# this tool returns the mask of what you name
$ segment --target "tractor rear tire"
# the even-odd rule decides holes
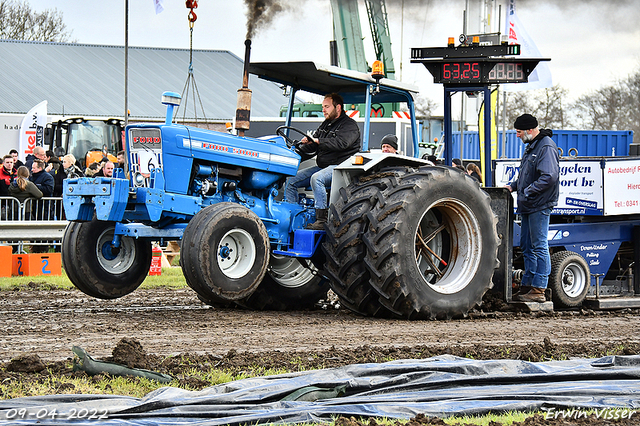
[[[269,238],[264,224],[254,212],[236,203],[225,202],[208,206],[197,213],[187,226],[181,249],[181,264],[188,284],[205,300],[228,302],[234,302],[249,296],[255,291],[265,275],[269,260]]]
[[[321,299],[326,298],[329,288],[328,281],[320,275],[317,269],[309,260],[272,254],[268,270],[263,280],[254,293],[246,299],[236,302],[241,306],[254,310],[273,310],[277,311],[302,310],[311,308]]]
[[[549,276],[548,286],[552,291],[552,299],[556,308],[574,308],[580,306],[584,300],[590,288],[591,280],[590,269],[585,259],[577,253],[570,251],[561,251],[554,253],[551,257],[551,272]]]
[[[367,251],[365,262],[372,278],[372,285],[380,295],[380,302],[397,317],[412,319],[447,319],[466,316],[469,310],[480,304],[483,296],[491,287],[494,270],[500,265],[497,256],[499,241],[496,229],[497,219],[490,206],[490,196],[480,188],[474,180],[464,173],[448,167],[424,167],[398,176],[397,180],[390,180],[391,185],[383,191],[373,209],[368,213],[369,227],[363,238]]]
[[[370,176],[361,182],[356,182],[340,190],[338,199],[331,202],[329,218],[325,227],[326,236],[323,248],[326,259],[324,271],[330,280],[332,290],[339,298],[342,305],[355,312],[364,316],[389,317],[393,314],[380,303],[378,294],[370,284],[371,276],[364,263],[366,248],[361,238],[369,226],[367,213],[371,211],[383,190],[392,185],[391,181],[396,179],[394,171]]]
[[[113,299],[121,297],[137,289],[147,276],[150,268],[152,254],[151,245],[149,241],[122,236],[120,250],[113,250],[111,246],[116,225],[112,222],[100,221],[94,218],[91,222],[71,222],[67,227],[64,234],[61,255],[63,267],[72,283],[80,290],[90,296],[103,299]]]
[[[327,252],[327,268],[332,287],[346,306],[366,315],[385,316],[412,319],[441,319],[465,316],[475,305],[480,303],[485,292],[491,287],[494,270],[498,265],[497,252],[499,240],[496,230],[497,219],[490,208],[490,198],[468,175],[450,168],[428,166],[417,169],[390,169],[373,176],[365,176],[345,190],[346,199],[337,202],[328,222],[328,239],[324,246]],[[361,257],[366,268],[361,268],[358,264]],[[348,197],[360,193],[361,199]]]

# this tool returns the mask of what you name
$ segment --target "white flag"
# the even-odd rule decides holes
[[[524,28],[515,11],[515,0],[509,0],[507,11],[506,30],[505,32],[508,36],[508,44],[521,44],[521,56],[529,58],[542,57],[542,56],[535,44]],[[549,87],[553,86],[551,74],[548,63],[546,62],[540,62],[529,76],[528,83],[506,84],[503,85],[504,90],[509,91],[531,90]]]
[[[161,13],[164,9],[163,2],[163,0],[153,0],[154,2],[155,10],[156,14],[157,14]]]
[[[19,143],[19,159],[24,162],[27,155],[32,154],[35,146],[44,146],[44,131],[47,121],[47,101],[45,100],[33,107],[25,116],[22,121],[20,126]]]

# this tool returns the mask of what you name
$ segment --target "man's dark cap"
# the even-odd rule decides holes
[[[460,159],[456,158],[452,159],[452,164],[455,165],[462,165],[462,163]]]
[[[396,151],[398,148],[397,138],[395,135],[391,134],[387,134],[382,138],[381,142],[381,146],[385,144],[389,145],[395,149]]]
[[[536,118],[530,114],[523,114],[516,119],[514,124],[514,128],[518,130],[529,130],[538,127],[538,122]]]

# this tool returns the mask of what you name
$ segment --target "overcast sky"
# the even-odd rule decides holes
[[[640,0],[597,1],[593,0],[518,0],[516,4],[517,14],[543,56],[551,58],[550,67],[554,84],[559,84],[569,91],[569,96],[573,99],[635,73],[640,63]],[[463,27],[464,0],[386,0],[396,70],[402,58],[402,80],[419,86],[421,93],[443,106],[443,86],[435,84],[423,65],[409,63],[410,48],[444,46],[449,36],[458,37]],[[281,0],[287,7],[253,36],[252,61],[312,60],[323,63],[329,63],[329,42],[332,38],[332,20],[329,0]],[[30,7],[38,11],[54,7],[61,13],[73,40],[85,44],[124,45],[124,0],[99,1],[95,0],[29,0]],[[188,11],[183,0],[164,0],[164,12],[156,15],[152,0],[129,0],[129,46],[189,48]],[[228,50],[242,58],[247,27],[246,7],[244,0],[200,0],[193,32],[193,48]],[[364,6],[361,6],[361,19],[369,63],[375,59]],[[494,15],[494,30],[503,32],[507,0],[497,0],[503,5],[500,29],[496,23],[499,17]],[[206,71],[195,69],[195,76]],[[179,92],[181,88],[166,88]],[[188,64],[184,64],[186,77]]]

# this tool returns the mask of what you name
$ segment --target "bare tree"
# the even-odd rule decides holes
[[[506,126],[510,128],[517,117],[525,113],[533,114],[539,121],[540,127],[554,129],[565,129],[570,125],[564,106],[568,91],[559,85],[556,85],[550,88],[540,89],[532,91],[510,92],[507,95],[506,108]],[[502,117],[502,110],[498,115],[499,121]],[[506,107],[502,103],[501,108]]]
[[[62,13],[55,9],[47,9],[41,12],[37,12],[32,10],[27,0],[0,0],[0,39],[39,41],[68,42],[70,35],[62,19]]]
[[[582,128],[594,130],[633,130],[635,135],[640,133],[640,71],[624,79],[589,93],[579,98],[572,107],[578,125]]]
[[[622,113],[624,117],[624,126],[623,130],[630,130],[634,131],[634,140],[637,141],[635,134],[640,138],[640,72],[637,72],[629,77],[622,83],[625,89]]]
[[[416,118],[420,120],[428,119],[432,115],[433,111],[437,108],[438,104],[431,99],[419,95],[415,101],[415,108]]]
[[[623,130],[626,125],[622,108],[626,108],[625,104],[626,92],[622,84],[616,83],[615,85],[605,86],[595,91],[581,97],[575,102],[573,109],[580,127],[590,130]]]

